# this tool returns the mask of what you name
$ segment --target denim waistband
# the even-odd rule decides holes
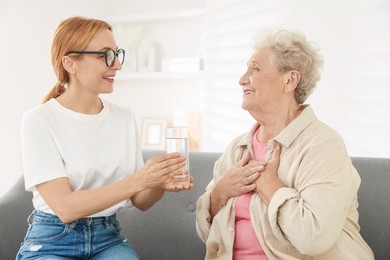
[[[92,217],[82,218],[68,223],[64,223],[55,215],[48,213],[40,211],[33,211],[31,215],[30,215],[28,219],[28,223],[36,222],[55,223],[61,224],[66,224],[71,226],[75,226],[79,224],[84,224],[91,225],[105,223],[105,224],[110,223],[116,222],[116,214],[110,215],[112,216],[98,217]]]

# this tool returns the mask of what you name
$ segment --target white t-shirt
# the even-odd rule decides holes
[[[78,113],[63,107],[56,99],[52,99],[46,103],[26,112],[23,117],[21,130],[22,138],[23,166],[26,190],[33,192],[33,203],[36,210],[54,214],[36,189],[35,185],[61,177],[68,177],[73,191],[93,189],[122,179],[132,174],[141,168],[144,164],[142,157],[134,115],[129,109],[102,100],[104,107],[100,113],[92,115]],[[108,216],[113,214],[123,207],[131,206],[130,199],[89,217]]]

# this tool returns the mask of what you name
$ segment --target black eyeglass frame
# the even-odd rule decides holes
[[[66,53],[65,55],[74,54],[97,54],[104,55],[105,57],[105,62],[107,66],[108,67],[112,67],[115,63],[117,57],[118,59],[119,52],[122,52],[123,54],[123,59],[124,60],[120,61],[121,66],[124,62],[125,58],[125,50],[121,48],[120,48],[115,51],[111,49],[109,49],[105,51],[71,51]],[[114,58],[111,65],[108,62],[108,52],[113,52],[114,54]]]

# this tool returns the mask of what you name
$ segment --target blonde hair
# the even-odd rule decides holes
[[[76,16],[66,19],[59,24],[53,36],[51,48],[51,57],[52,65],[58,81],[55,85],[46,95],[42,100],[42,104],[51,99],[59,96],[66,91],[65,85],[69,82],[69,73],[63,68],[62,59],[69,51],[81,51],[85,49],[96,34],[103,29],[108,29],[112,32],[112,27],[104,21],[95,19],[90,19]]]
[[[323,58],[319,51],[319,49],[315,43],[309,42],[303,34],[296,32],[279,29],[278,30],[270,31],[265,36],[256,38],[255,48],[270,47],[273,53],[272,61],[277,68],[279,72],[284,73],[293,70],[299,71],[301,75],[301,79],[295,91],[295,98],[298,104],[303,104],[314,89],[321,77],[321,72],[323,65]]]

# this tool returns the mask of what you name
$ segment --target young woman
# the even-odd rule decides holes
[[[112,92],[116,72],[120,69],[125,57],[125,51],[117,46],[114,39],[111,26],[104,21],[79,17],[72,17],[61,22],[54,35],[51,52],[53,65],[58,82],[44,99],[42,105],[25,113],[22,122],[22,146],[25,182],[26,190],[33,192],[34,211],[29,218],[30,226],[16,259],[138,259],[139,257],[127,240],[120,235],[120,228],[116,218],[116,213],[119,209],[133,205],[141,210],[147,210],[162,197],[165,191],[180,191],[192,188],[193,180],[186,185],[172,187],[169,181],[185,164],[185,159],[178,154],[169,154],[152,158],[144,165],[138,139],[134,116],[130,110],[101,99],[99,94]]]

